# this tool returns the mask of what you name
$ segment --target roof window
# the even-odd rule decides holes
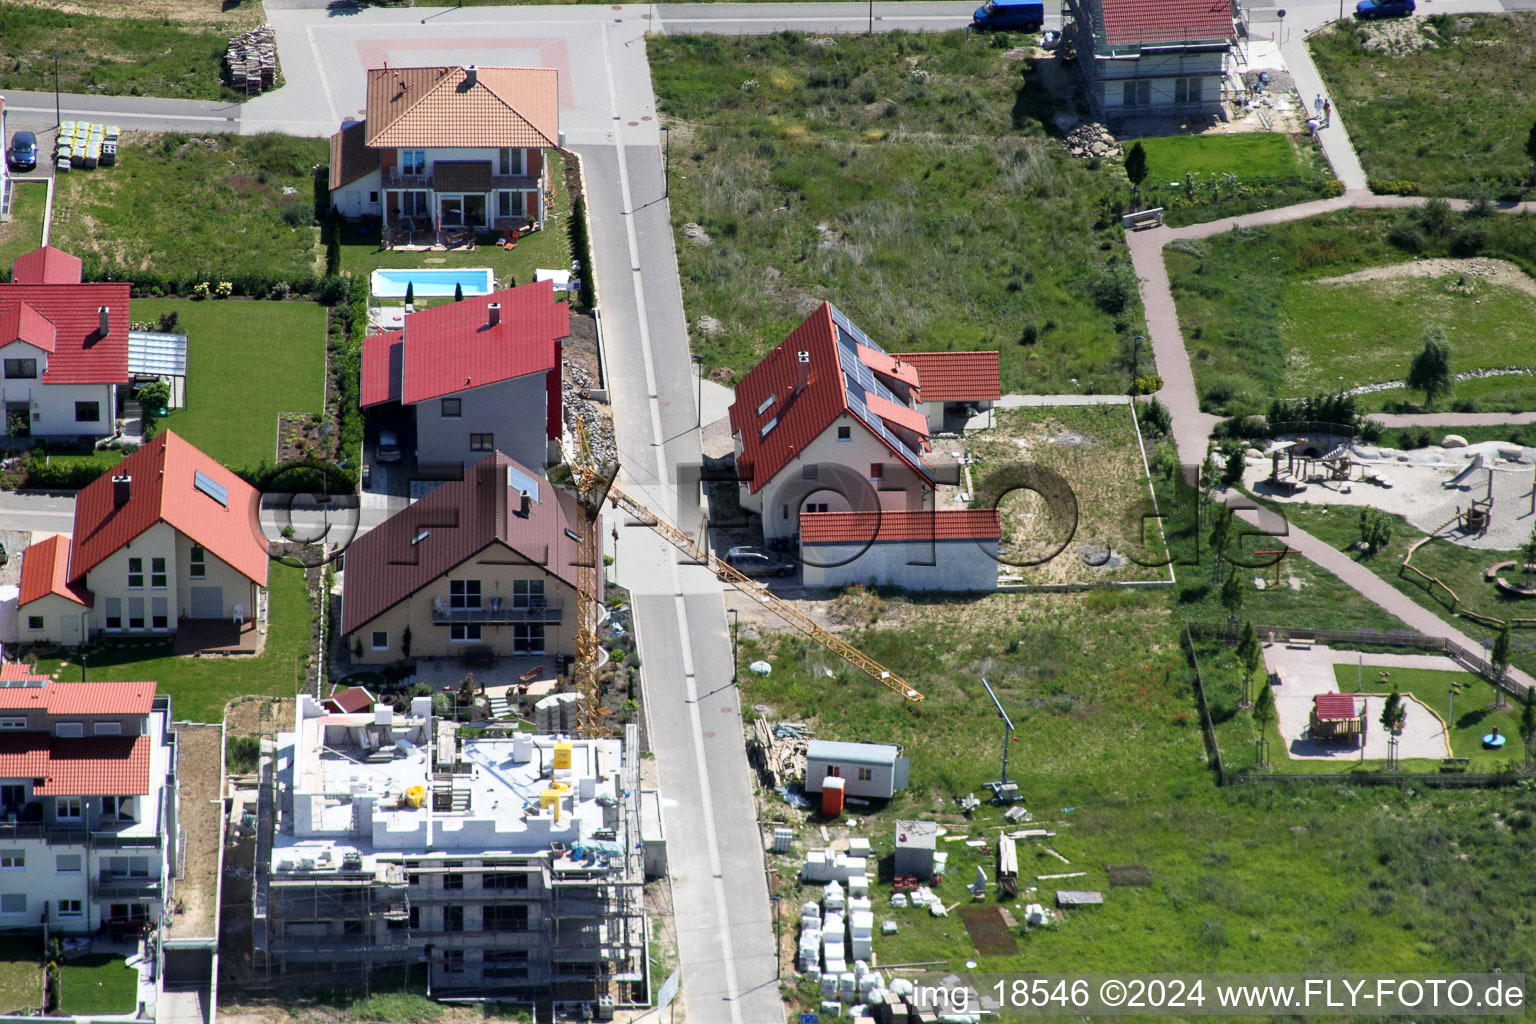
[[[760,438],[764,437],[776,427],[779,421],[777,415],[763,425],[760,429]]]
[[[196,471],[194,477],[194,484],[198,490],[210,497],[221,505],[227,508],[229,501],[229,493],[227,488],[219,484],[201,471]]]

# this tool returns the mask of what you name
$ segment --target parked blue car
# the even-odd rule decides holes
[[[1356,16],[1361,19],[1411,16],[1416,10],[1415,0],[1359,0],[1355,9]]]
[[[11,166],[18,171],[29,171],[36,167],[37,153],[37,147],[35,135],[30,131],[20,130],[13,135],[8,155]]]

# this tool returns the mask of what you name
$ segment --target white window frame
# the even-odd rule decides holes
[[[163,557],[156,556],[151,558],[150,583],[152,589],[167,590],[168,582],[167,560]],[[155,568],[158,562],[159,569]]]
[[[450,642],[480,642],[482,638],[481,623],[452,623],[450,627]]]
[[[127,586],[129,590],[144,589],[144,576],[143,559],[139,557],[129,557],[127,565],[128,582]]]
[[[25,849],[7,849],[0,851],[0,870],[25,870]]]
[[[123,736],[122,723],[117,721],[98,721],[93,723],[92,733],[96,736]]]
[[[388,631],[379,630],[371,631],[370,640],[370,649],[376,651],[387,651],[389,647]],[[383,643],[378,642],[380,637],[383,637]]]
[[[59,899],[58,904],[58,917],[63,918],[77,918],[83,916],[83,901],[76,899]]]
[[[85,808],[84,799],[78,796],[60,796],[54,798],[55,806],[55,819],[61,821],[83,821]]]

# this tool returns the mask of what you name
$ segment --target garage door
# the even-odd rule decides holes
[[[190,592],[190,614],[192,618],[223,618],[223,610],[222,587],[191,587]]]

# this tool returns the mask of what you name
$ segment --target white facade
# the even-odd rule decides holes
[[[47,384],[42,380],[47,368],[48,352],[18,339],[0,349],[0,401],[5,413],[0,432],[8,432],[11,414],[24,413],[29,419],[30,433],[34,436],[107,436],[115,431],[115,384]],[[11,376],[6,368],[20,369],[14,361],[31,361],[26,364],[35,367],[35,377]]]
[[[845,795],[864,798],[889,799],[896,791],[907,788],[909,762],[895,746],[877,744],[819,741],[813,741],[808,745],[806,776],[803,789],[816,794],[822,791],[825,778],[833,777],[843,778]]]
[[[330,193],[332,202],[343,217],[350,218],[357,218],[365,216],[378,217],[382,214],[382,199],[381,172],[376,169]]]
[[[856,585],[891,586],[910,591],[919,590],[962,592],[995,591],[999,569],[999,542],[996,538],[984,540],[920,540],[843,544],[802,544],[803,582],[806,586],[837,587]]]
[[[542,468],[550,463],[547,439],[547,376],[544,371],[415,403],[418,463],[458,463],[468,466],[499,449],[524,466]],[[456,410],[458,415],[443,415]]]

